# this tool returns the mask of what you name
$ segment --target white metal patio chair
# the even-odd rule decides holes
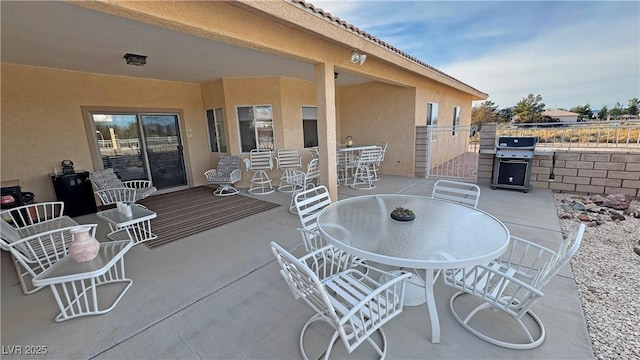
[[[541,320],[531,309],[544,295],[542,289],[570,259],[578,251],[586,227],[582,223],[554,251],[529,241],[516,237],[512,237],[507,251],[499,258],[486,265],[479,265],[473,267],[445,270],[444,275],[444,283],[459,290],[450,300],[450,306],[453,316],[464,328],[485,341],[503,347],[513,349],[530,349],[539,346],[545,340],[546,332]],[[477,315],[496,316],[494,312],[481,312],[488,309],[498,310],[513,319],[518,326],[516,327],[505,324],[496,330],[488,327],[480,330],[478,321],[473,325],[471,320]],[[462,306],[456,307],[456,300],[466,294],[483,301],[464,316],[460,314]],[[519,331],[527,336],[525,342],[516,342],[512,340]],[[527,321],[529,327],[523,320],[526,314],[534,321]]]
[[[362,190],[367,190],[375,188],[373,182],[375,178],[372,168],[378,161],[379,155],[380,157],[381,147],[376,146],[361,149],[358,157],[355,171],[353,175],[353,182],[350,188]]]
[[[381,283],[353,268],[354,257],[332,246],[323,247],[298,259],[276,243],[271,241],[271,249],[281,267],[280,272],[296,299],[302,298],[316,313],[304,325],[301,331],[299,342],[303,359],[309,359],[304,347],[305,333],[314,322],[321,321],[329,325],[335,330],[324,353],[324,359],[328,359],[336,341],[340,338],[350,354],[365,341],[369,342],[381,358],[385,358],[387,351],[386,337],[381,327],[403,311],[405,284],[411,274],[403,273],[398,276],[391,276],[389,281]],[[377,331],[380,336],[380,345],[370,336]],[[374,268],[369,269],[385,275],[385,273]]]
[[[314,157],[307,165],[305,184],[305,188],[311,188],[317,186],[319,181],[320,176],[319,159]]]
[[[15,238],[16,234],[11,232],[11,228],[2,220],[2,239],[0,239],[0,243],[3,249],[7,249],[11,253],[19,280],[24,294],[31,294],[43,288],[33,286],[32,279],[36,276],[52,266],[67,255],[68,248],[72,240],[71,230],[78,227],[77,225],[53,229],[18,238]],[[90,234],[93,238],[98,224],[84,224],[81,226],[91,226]]]
[[[311,148],[307,148],[312,159],[319,159],[319,152],[317,147],[309,147]]]
[[[249,157],[244,159],[246,170],[254,172],[248,192],[255,195],[264,195],[272,193],[276,190],[272,187],[272,180],[266,172],[273,169],[273,163],[271,150],[267,149],[251,149]]]
[[[326,245],[321,238],[317,226],[317,217],[320,211],[332,203],[328,190],[325,186],[321,185],[316,187],[299,192],[293,196],[293,202],[302,227],[297,230],[306,230],[301,232],[306,251],[310,252]]]
[[[277,151],[276,160],[276,164],[277,168],[283,171],[280,178],[280,182],[278,187],[278,191],[283,192],[293,192],[295,188],[292,181],[289,178],[296,175],[293,171],[302,168],[302,157],[296,149],[281,149]]]
[[[435,182],[431,196],[434,198],[456,202],[476,208],[480,197],[480,189],[478,185],[474,184],[456,181],[442,179]]]
[[[299,170],[289,170],[291,172],[286,181],[290,183],[291,193],[291,198],[289,208],[289,212],[293,214],[297,214],[297,208],[294,202],[295,195],[305,190],[307,187],[306,173]]]
[[[378,175],[378,171],[381,164],[384,160],[385,155],[388,144],[389,143],[383,142],[385,143],[380,143],[376,145],[380,147],[380,152],[377,161],[371,166],[374,176],[373,181],[379,181],[380,179]]]
[[[213,193],[216,196],[231,196],[239,193],[239,191],[232,185],[241,180],[240,158],[236,156],[220,156],[218,160],[217,168],[206,171],[204,174],[209,185],[219,185]]]
[[[341,184],[347,185],[349,181],[352,177],[353,172],[357,165],[357,158],[353,151],[339,151],[336,153],[337,171],[337,185],[343,185]]]
[[[115,188],[131,188],[136,189],[136,201],[141,200],[151,195],[157,191],[157,187],[153,186],[151,181],[147,180],[137,180],[121,181],[111,167],[106,169],[97,171],[91,174],[90,173],[90,178],[97,190],[105,190]]]

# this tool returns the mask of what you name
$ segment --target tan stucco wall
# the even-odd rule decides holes
[[[460,121],[459,126],[469,126],[471,123],[471,111],[472,97],[468,94],[462,92],[448,87],[444,87],[426,79],[420,82],[422,86],[417,89],[416,113],[415,118],[416,122],[416,126],[426,126],[426,111],[427,103],[438,103],[438,126],[453,126],[454,106],[460,107]],[[442,164],[456,157],[461,153],[468,151],[464,142],[457,141],[455,147],[457,148],[448,148],[449,151],[432,152],[430,162],[431,167]]]
[[[340,123],[339,142],[343,143],[347,136],[352,136],[356,144],[372,144],[388,142],[388,146],[384,161],[380,167],[380,173],[404,176],[413,176],[414,168],[415,129],[414,125],[415,89],[402,87],[376,82],[370,82],[364,84],[341,87],[339,95]]]
[[[60,172],[60,160],[71,159],[78,170],[94,171],[81,106],[100,107],[100,106],[156,109],[182,109],[181,123],[189,174],[195,186],[204,183],[201,174],[208,168],[206,123],[199,84],[172,82],[54,70],[1,63],[2,84],[1,123],[1,180],[19,179],[23,191],[35,192],[37,201],[55,200],[55,195],[49,175],[56,166]]]
[[[217,108],[219,107],[223,109],[229,155],[239,155],[243,158],[248,157],[246,153],[241,153],[239,138],[236,109],[241,106],[262,105],[272,105],[274,119],[273,119],[275,142],[276,149],[298,149],[304,158],[303,163],[307,162],[310,158],[303,146],[302,106],[316,106],[315,85],[310,82],[287,78],[272,77],[274,78],[226,78],[202,85],[203,94],[202,96],[205,109]],[[251,173],[245,171],[241,182],[236,185],[240,187],[248,187]],[[212,168],[216,166],[219,153],[208,153]],[[276,180],[280,175],[280,171],[274,170],[269,173]]]

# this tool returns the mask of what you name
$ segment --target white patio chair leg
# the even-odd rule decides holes
[[[229,196],[237,194],[240,191],[238,190],[232,186],[227,184],[224,184],[219,186],[215,191],[214,189],[213,195],[218,196],[224,197],[225,196]]]
[[[248,192],[254,195],[264,195],[273,193],[275,190],[271,183],[272,181],[266,172],[266,171],[261,170],[256,172],[255,173],[251,180],[251,186]]]
[[[450,310],[456,321],[464,328],[476,336],[492,344],[506,348],[519,350],[530,349],[537,347],[545,340],[546,332],[543,324],[540,318],[531,310],[527,311],[526,314],[532,318],[539,332],[539,335],[537,339],[533,337],[530,330],[526,326],[521,319],[517,319],[513,318],[525,334],[529,342],[525,343],[513,343],[500,340],[489,336],[470,326],[469,323],[472,318],[479,312],[483,310],[493,309],[490,303],[485,302],[477,306],[463,319],[460,316],[454,305],[455,300],[462,295],[467,294],[462,291],[459,291],[452,296],[450,300]]]

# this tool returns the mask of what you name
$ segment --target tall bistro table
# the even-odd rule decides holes
[[[431,321],[432,343],[440,343],[440,328],[433,290],[434,274],[443,269],[464,267],[487,263],[496,258],[506,251],[509,241],[510,235],[506,226],[493,216],[481,210],[451,202],[435,199],[429,197],[391,194],[354,197],[336,202],[324,208],[317,218],[319,231],[327,241],[337,247],[363,259],[387,265],[425,270],[425,293],[429,315]],[[406,222],[393,220],[389,214],[397,207],[410,208],[416,215],[415,220]]]

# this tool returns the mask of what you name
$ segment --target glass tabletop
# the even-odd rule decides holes
[[[439,269],[474,265],[489,261],[501,255],[506,249],[510,235],[505,225],[490,214],[474,208],[428,197],[394,194],[361,196],[339,201],[328,206],[318,216],[318,228],[329,243],[365,259],[390,265],[426,269]],[[397,221],[391,218],[390,214],[397,206],[412,209],[416,216],[414,221]]]
[[[108,221],[115,224],[120,227],[140,222],[140,221],[147,220],[157,217],[156,213],[141,206],[133,205],[132,208],[132,216],[128,217],[121,213],[115,208],[97,212],[98,217]]]
[[[129,240],[123,240],[121,241],[112,241],[105,243],[101,243],[99,251],[95,259],[84,262],[77,262],[67,255],[55,264],[43,272],[37,275],[33,280],[34,286],[41,286],[70,281],[85,279],[102,275],[132,247],[133,243]]]

